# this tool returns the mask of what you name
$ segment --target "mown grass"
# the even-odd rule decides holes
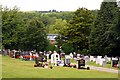
[[[118,70],[118,68],[115,68],[110,65],[112,64],[106,64],[106,66],[102,66],[98,64],[97,64],[94,62],[88,62],[87,65],[95,66],[100,67],[109,68]]]
[[[2,58],[2,77],[5,78],[117,78],[118,76],[118,74],[113,73],[103,72],[92,70],[79,70],[75,68],[61,67],[53,67],[53,69],[48,69],[50,68],[46,69],[37,67],[38,68],[33,67],[34,63],[33,61],[23,61],[19,59],[15,59],[4,56]]]
[[[0,54],[0,80],[2,77],[2,56]]]

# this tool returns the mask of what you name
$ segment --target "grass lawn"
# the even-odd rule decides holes
[[[1,67],[2,63],[2,58],[0,54],[0,80],[2,77],[2,65]]]
[[[87,65],[95,66],[99,67],[103,67],[103,66],[100,65],[95,63],[96,62],[88,62]],[[111,64],[106,64],[106,67],[105,65],[104,68],[109,68],[118,70],[118,68],[111,67]]]
[[[2,58],[2,77],[5,78],[117,78],[118,76],[118,74],[113,73],[103,72],[92,70],[79,70],[74,68],[62,67],[54,67],[53,69],[49,69],[39,68],[39,67],[37,68],[33,67],[34,63],[33,61],[23,61],[19,59],[15,59],[4,56]]]

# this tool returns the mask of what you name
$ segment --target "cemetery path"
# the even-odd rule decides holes
[[[108,68],[98,67],[94,66],[86,65],[90,67],[90,69],[94,70],[103,71],[107,72],[118,73],[118,70]]]

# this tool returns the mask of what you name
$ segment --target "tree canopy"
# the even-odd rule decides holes
[[[118,51],[120,47],[117,45],[119,45],[118,42],[119,44],[118,36],[119,38],[119,33],[118,29],[115,28],[119,27],[116,25],[119,23],[118,19],[118,15],[119,11],[117,6],[117,2],[107,2],[103,1],[100,9],[98,12],[98,14],[94,23],[93,29],[92,29],[90,37],[90,47],[89,45],[91,53],[95,55],[110,55],[108,56],[112,55],[110,56],[114,55],[114,56],[118,54],[120,52]]]

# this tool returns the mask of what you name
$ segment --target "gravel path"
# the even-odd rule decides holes
[[[113,69],[100,67],[92,66],[88,65],[86,65],[90,67],[90,69],[95,70],[108,72],[117,73],[119,72],[120,74],[120,71]]]

